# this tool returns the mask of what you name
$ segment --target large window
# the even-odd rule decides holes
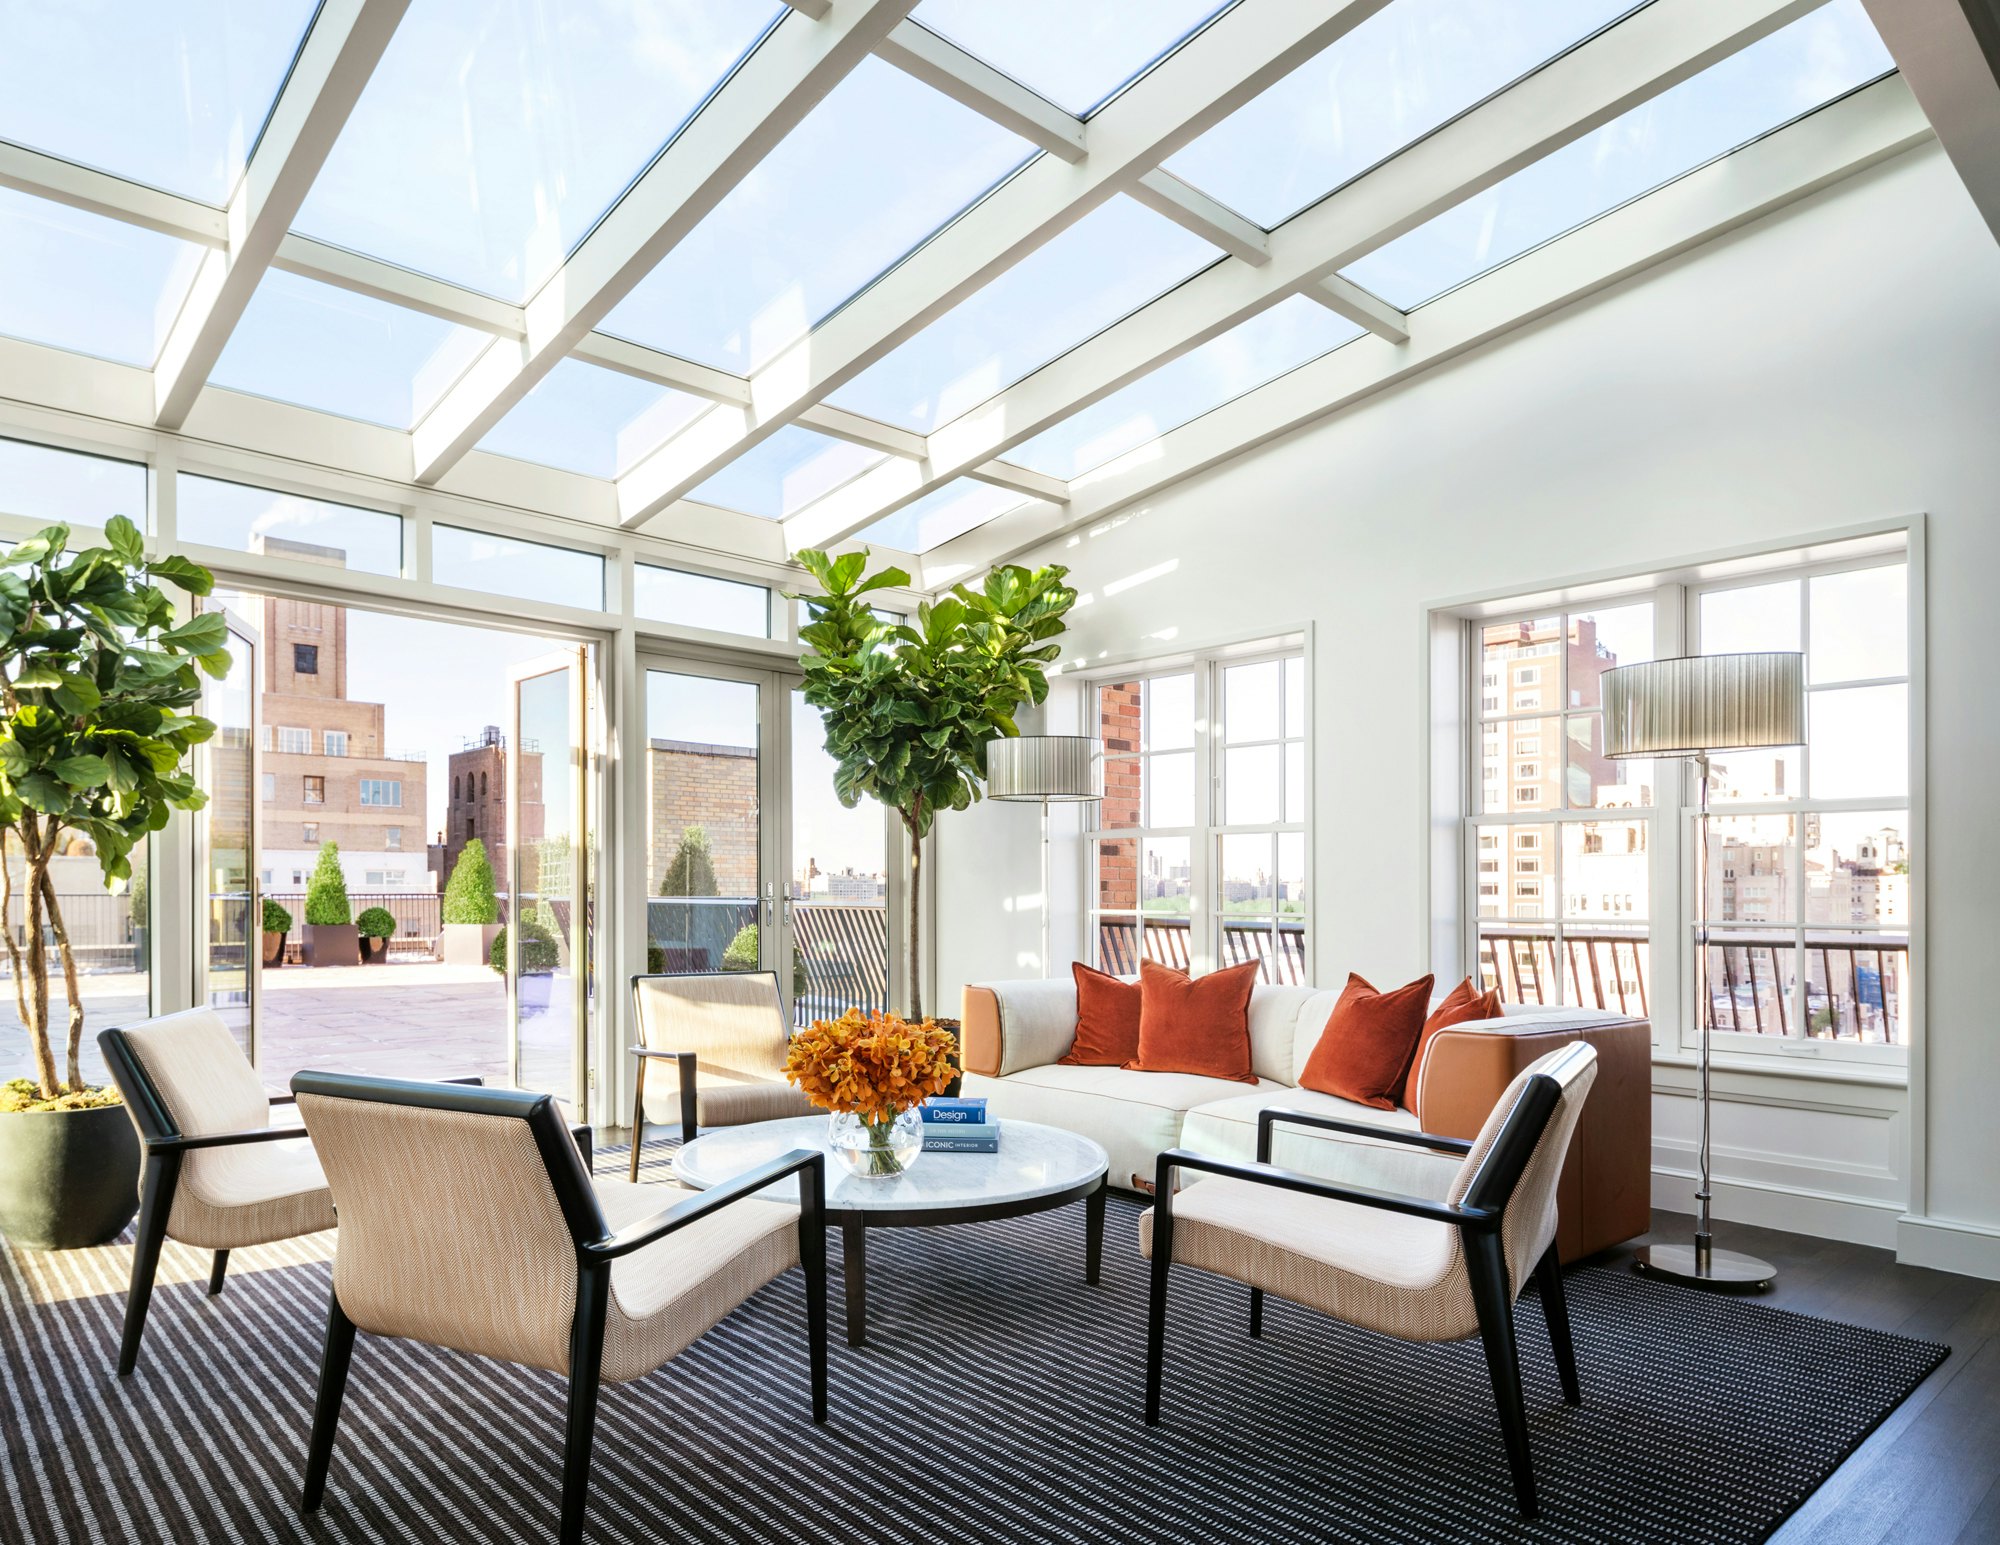
[[[1305,666],[1300,652],[1195,661],[1177,668],[1093,684],[1087,711],[1104,743],[1105,795],[1090,833],[1089,955],[1104,970],[1131,975],[1143,957],[1197,972],[1256,959],[1264,980],[1295,983],[1307,980],[1307,757]]]

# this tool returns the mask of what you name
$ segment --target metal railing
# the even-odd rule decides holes
[[[887,1009],[890,971],[886,909],[879,904],[796,901],[790,912],[795,941],[790,982],[796,1023],[839,1014],[848,1008]],[[702,972],[753,968],[757,953],[745,943],[731,958],[730,946],[761,917],[757,898],[648,898],[647,936],[654,965],[668,972]]]
[[[1118,975],[1136,975],[1142,957],[1184,971],[1190,970],[1191,926],[1186,917],[1145,917],[1140,923],[1122,919],[1099,919],[1097,955],[1103,969]],[[1232,966],[1254,960],[1260,964],[1260,980],[1290,985],[1303,984],[1307,979],[1306,926],[1303,920],[1279,919],[1274,930],[1271,922],[1234,921],[1225,917],[1222,923],[1222,953],[1224,964]]]

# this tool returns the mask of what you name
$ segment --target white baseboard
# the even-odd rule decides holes
[[[1899,1221],[1906,1221],[1900,1204],[1814,1191],[1802,1188],[1714,1177],[1712,1212],[1716,1219],[1887,1249],[1899,1249]],[[1694,1214],[1696,1178],[1692,1173],[1656,1167],[1652,1171],[1652,1205],[1660,1210]],[[1989,1242],[2000,1247],[2000,1235]]]
[[[1899,1262],[2000,1281],[2000,1228],[1916,1215],[1906,1215],[1899,1220],[1896,1245]]]

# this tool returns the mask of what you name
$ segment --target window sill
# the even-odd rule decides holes
[[[1906,1089],[1909,1083],[1907,1066],[1889,1063],[1849,1061],[1837,1055],[1775,1051],[1757,1054],[1718,1052],[1711,1057],[1714,1071],[1734,1079],[1745,1076],[1781,1079],[1799,1079],[1867,1087]],[[1676,1052],[1656,1048],[1652,1060],[1655,1069],[1672,1068],[1695,1072],[1699,1061],[1693,1052]]]

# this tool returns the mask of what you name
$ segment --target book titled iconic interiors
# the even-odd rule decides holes
[[[972,1123],[927,1123],[924,1127],[923,1149],[928,1152],[989,1153],[998,1152],[1000,1124],[996,1122]]]

